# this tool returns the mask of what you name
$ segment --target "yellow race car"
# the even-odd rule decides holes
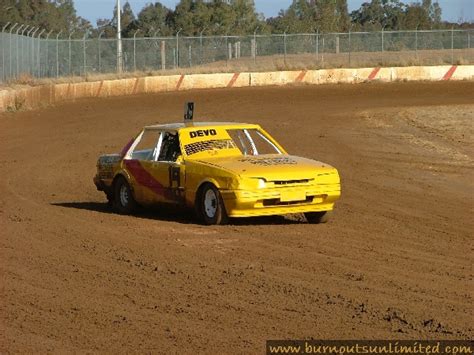
[[[340,196],[340,178],[337,170],[325,163],[290,155],[266,132],[259,125],[235,123],[193,123],[186,113],[187,120],[183,123],[147,126],[127,144],[120,154],[103,155],[99,157],[94,182],[98,190],[104,192],[116,211],[122,214],[132,213],[138,206],[149,206],[159,204],[171,204],[194,208],[200,220],[206,225],[225,224],[229,217],[244,217],[304,213],[309,223],[326,223],[335,202]]]

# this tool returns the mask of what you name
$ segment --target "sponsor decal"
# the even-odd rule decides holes
[[[190,138],[203,137],[212,136],[216,136],[217,134],[216,130],[214,129],[208,129],[204,130],[199,130],[190,132]]]
[[[254,165],[270,166],[279,165],[296,165],[297,161],[288,157],[276,157],[274,158],[247,158],[239,159],[239,162],[247,162]]]

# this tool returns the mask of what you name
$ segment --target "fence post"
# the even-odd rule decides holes
[[[49,55],[49,38],[52,32],[52,30],[47,34],[46,39],[46,61],[45,59],[46,65],[46,69],[45,74],[46,72],[46,77],[48,77],[50,76]]]
[[[188,50],[188,57],[189,67],[192,67],[192,47],[193,46],[189,45]]]
[[[224,54],[226,50],[228,53],[228,37],[227,32],[224,37],[225,37],[225,47]],[[228,60],[231,59],[228,54],[227,52],[226,59],[227,57],[226,62],[226,67],[228,64]]]
[[[83,37],[83,64],[84,76],[86,76],[86,65],[87,67],[86,58],[86,40],[87,32],[86,32]]]
[[[20,60],[19,45],[19,37],[21,36],[17,36],[17,71],[16,78],[18,78],[20,70],[19,65]],[[29,26],[28,24],[22,31],[21,34],[22,37],[25,31]],[[22,39],[22,58],[23,56],[23,37]]]
[[[383,28],[382,26],[381,35],[381,50],[383,54],[384,51],[384,31],[385,25]]]
[[[200,33],[200,63],[202,66],[203,62],[203,35],[204,31],[208,28],[206,27],[204,27]]]
[[[173,48],[173,64],[175,70],[176,68],[176,48]]]
[[[71,38],[72,34],[76,31],[72,31],[69,35],[69,39],[68,44],[69,45],[68,50],[69,69],[69,75],[71,75]]]
[[[178,68],[179,68],[179,34],[182,30],[182,28],[181,28],[177,31],[176,36],[176,51],[175,58],[176,56],[175,67]]]
[[[98,40],[98,70],[100,74],[101,72],[101,38],[104,33],[104,31],[102,31],[99,33]]]
[[[6,39],[5,33],[4,33],[6,29],[10,24],[12,22],[7,22],[7,23],[2,29],[2,79],[4,82],[6,78],[5,69],[5,37]]]
[[[166,70],[166,42],[162,40],[161,43],[160,47],[161,53],[161,68],[162,70]]]
[[[137,34],[140,30],[141,29],[137,29],[134,34],[133,39],[134,40],[133,45],[133,54],[134,68],[135,73],[136,71],[136,36]]]
[[[254,61],[255,64],[256,62],[257,52],[257,48],[256,35],[259,28],[258,25],[254,32],[254,35],[253,40],[251,44],[251,53],[253,57]]]
[[[45,29],[44,29],[39,33],[38,37],[37,42],[38,40],[37,60],[37,77],[41,77],[41,36],[45,31]]]
[[[59,77],[59,36],[61,35],[62,31],[62,29],[58,34],[56,38],[56,73],[57,75],[55,76]]]
[[[352,47],[351,36],[351,28],[350,28],[348,33],[349,49],[349,66],[351,66],[351,55],[352,49],[351,45]]]
[[[451,29],[451,64],[454,65],[454,25]]]
[[[39,28],[36,28],[34,32],[32,33],[31,42],[31,61],[29,65],[31,74],[34,75],[35,65],[35,42],[34,37]]]
[[[57,34],[56,39],[56,77],[59,77],[59,36],[61,35],[62,31],[62,30]]]
[[[418,62],[418,29],[419,25],[418,24],[415,30],[415,46],[416,58]]]
[[[12,75],[12,32],[14,28],[19,24],[17,23],[16,23],[10,28],[9,35],[9,40],[10,44],[9,51],[9,76],[11,79]]]
[[[321,65],[324,66],[324,60],[325,44],[325,39],[323,35],[322,42],[322,50],[321,61]]]
[[[38,29],[39,28],[33,28],[32,30],[28,32],[25,41],[26,39],[26,53],[24,71],[28,71],[31,75],[32,73],[32,63],[34,60],[34,36]],[[31,32],[31,38],[30,40],[29,36]]]
[[[22,64],[21,71],[25,72],[27,69],[30,56],[30,49],[29,36],[31,32],[36,28],[32,27],[26,34],[26,36],[22,38]],[[25,51],[25,47],[26,45],[26,50]],[[26,44],[25,43],[26,40]]]
[[[284,60],[286,66],[287,54],[287,45],[286,30],[283,35],[284,35]]]
[[[316,39],[316,59],[318,62],[319,58],[319,29],[317,30]]]
[[[336,42],[335,40],[336,44],[335,43],[336,47],[335,50],[337,55],[338,54],[340,53],[340,39],[339,35],[336,35]]]

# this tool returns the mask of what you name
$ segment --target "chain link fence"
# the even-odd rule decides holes
[[[168,73],[177,70],[201,72],[213,72],[217,71],[305,69],[394,65],[394,66],[415,65],[463,64],[474,64],[474,50],[471,43],[474,30],[400,31],[294,34],[235,36],[164,37],[148,38],[139,37],[122,39],[122,59],[117,61],[117,39],[73,38],[72,34],[51,36],[23,26],[9,28],[5,26],[0,34],[1,51],[0,64],[0,78],[2,82],[21,81],[27,78],[53,78],[118,73],[117,63],[122,62],[122,72]]]

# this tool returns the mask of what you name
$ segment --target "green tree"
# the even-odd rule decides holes
[[[167,36],[172,35],[173,31],[170,25],[171,23],[172,11],[164,6],[159,2],[154,3],[146,5],[139,13],[137,19],[137,28],[141,29],[141,34],[145,36],[153,36],[157,32],[163,36]]]

